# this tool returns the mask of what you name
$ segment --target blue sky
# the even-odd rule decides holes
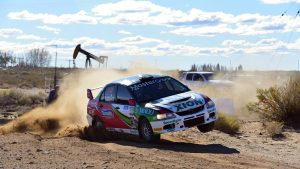
[[[0,23],[0,50],[6,50],[13,51],[17,57],[23,56],[29,49],[37,47],[44,47],[54,55],[55,51],[53,45],[58,44],[58,65],[67,66],[68,60],[72,58],[73,49],[80,42],[83,48],[97,55],[109,55],[108,66],[116,68],[126,68],[134,61],[145,61],[163,69],[189,69],[191,64],[217,64],[237,66],[241,63],[246,70],[296,70],[298,61],[300,57],[299,53],[300,49],[300,16],[295,15],[300,8],[300,0],[213,0],[207,1],[197,0],[165,0],[143,1],[132,0],[94,1],[79,0],[73,1],[48,0],[38,1],[28,0],[24,1],[12,0],[1,0]],[[76,62],[77,66],[83,66],[84,56],[80,55]]]

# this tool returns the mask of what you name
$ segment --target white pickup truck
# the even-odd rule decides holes
[[[182,78],[181,81],[185,84],[189,86],[198,86],[200,87],[205,85],[209,85],[217,87],[231,87],[233,84],[233,82],[228,80],[215,80],[214,77],[216,75],[212,72],[185,72],[182,74]]]
[[[219,97],[213,98],[212,99],[215,103],[218,110],[219,111],[224,113],[228,113],[230,114],[235,112],[233,99],[230,97],[222,96],[223,91],[232,91],[233,86],[234,86],[233,82],[229,80],[225,80],[224,76],[218,79],[221,79],[219,80],[214,80],[217,78],[213,72],[184,72],[182,75],[181,82],[190,87],[195,89],[200,88],[207,86],[211,86],[212,87],[220,94]]]

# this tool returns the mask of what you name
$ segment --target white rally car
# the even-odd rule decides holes
[[[202,132],[206,132],[211,131],[214,127],[214,123],[217,119],[216,107],[213,101],[208,97],[202,94],[191,91],[189,88],[178,81],[169,76],[151,75],[139,75],[118,80],[106,85],[95,98],[94,98],[90,89],[87,90],[87,95],[90,100],[87,107],[87,117],[90,125],[96,127],[103,127],[108,130],[139,135],[140,137],[149,142],[160,140],[160,134],[171,132],[184,130],[191,127],[196,127]]]

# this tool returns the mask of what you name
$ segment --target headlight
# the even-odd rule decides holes
[[[164,119],[168,119],[176,117],[174,114],[175,113],[166,113],[164,114],[157,114],[157,119],[160,120]]]
[[[207,102],[206,105],[208,109],[214,107],[215,105],[215,103],[211,100]]]

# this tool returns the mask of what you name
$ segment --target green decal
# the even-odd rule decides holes
[[[117,109],[113,108],[114,113],[119,117],[120,117],[122,121],[124,121],[127,125],[131,126],[131,122],[130,118],[129,118],[118,111]]]

